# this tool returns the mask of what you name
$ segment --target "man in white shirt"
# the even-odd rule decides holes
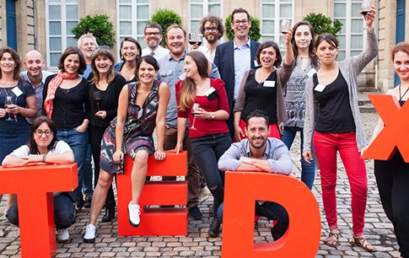
[[[162,29],[160,25],[156,23],[151,23],[147,25],[146,26],[144,30],[144,39],[147,45],[147,48],[142,49],[142,56],[151,55],[157,60],[159,60],[163,57],[167,55],[169,52],[169,50],[164,48],[160,46],[160,43],[163,37],[162,36]]]
[[[206,41],[205,45],[199,47],[198,50],[204,53],[208,60],[212,63],[214,62],[215,52],[220,39],[224,34],[225,29],[223,25],[223,21],[218,16],[211,15],[203,17],[201,21],[200,32],[204,37]],[[192,48],[196,48],[193,45]]]

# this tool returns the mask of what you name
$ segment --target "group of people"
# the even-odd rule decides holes
[[[202,19],[200,30],[207,42],[201,47],[193,45],[189,53],[186,48],[187,33],[180,25],[170,25],[166,31],[167,50],[159,45],[162,38],[162,26],[153,23],[146,26],[144,38],[148,47],[143,49],[133,37],[124,38],[120,46],[121,62],[116,64],[113,54],[106,47],[99,47],[92,34],[83,35],[78,42],[78,47],[69,47],[63,52],[58,65],[59,73],[51,75],[42,70],[45,61],[37,50],[26,54],[24,62],[27,72],[20,74],[21,62],[19,56],[10,48],[0,49],[1,64],[0,69],[0,108],[0,160],[4,166],[77,163],[79,186],[73,193],[54,193],[56,224],[59,241],[69,241],[68,227],[74,222],[76,204],[78,209],[90,207],[90,220],[84,235],[84,242],[94,242],[96,237],[96,223],[102,208],[107,208],[101,222],[111,221],[115,216],[115,201],[112,185],[114,175],[123,172],[124,155],[128,155],[134,161],[132,169],[132,197],[128,206],[130,224],[136,228],[141,222],[139,200],[146,178],[148,156],[152,155],[159,161],[166,158],[166,150],[187,151],[188,157],[188,212],[197,221],[203,217],[198,205],[201,188],[206,185],[214,198],[212,219],[208,233],[211,237],[219,236],[223,215],[224,189],[224,171],[246,169],[289,175],[293,169],[289,152],[296,134],[300,132],[302,156],[301,161],[301,181],[312,190],[315,174],[316,159],[319,163],[324,209],[330,232],[324,243],[332,247],[338,246],[340,233],[337,222],[336,195],[337,164],[336,157],[339,150],[351,186],[353,234],[351,243],[373,253],[376,249],[364,236],[364,221],[367,196],[367,173],[360,152],[366,149],[365,137],[361,126],[357,95],[357,76],[379,52],[374,30],[375,8],[364,15],[368,45],[359,55],[337,62],[339,43],[334,35],[327,33],[316,36],[310,23],[304,20],[297,23],[283,35],[285,55],[281,54],[279,46],[273,41],[259,43],[250,39],[248,34],[251,23],[248,12],[240,7],[232,12],[231,24],[234,34],[234,40],[218,44],[224,32],[223,21],[217,16],[207,16]],[[383,206],[388,217],[393,223],[402,257],[409,257],[409,216],[405,203],[409,197],[405,185],[409,180],[408,165],[397,152],[391,161],[375,161],[375,173]],[[392,54],[395,70],[401,80],[401,85],[387,93],[398,97],[402,106],[406,102],[409,83],[409,43],[400,43]],[[271,236],[276,240],[284,234],[290,222],[284,207],[277,203],[257,201],[255,214],[275,221]],[[16,197],[9,195],[5,214],[11,223],[18,225]],[[94,162],[94,173],[85,171],[91,157]],[[374,137],[379,133],[384,124],[381,120],[374,130]],[[155,146],[152,136],[155,128],[157,134]],[[16,100],[11,104],[5,101],[11,97]]]

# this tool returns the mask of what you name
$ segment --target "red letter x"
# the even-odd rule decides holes
[[[373,104],[384,124],[384,128],[383,129],[364,153],[363,158],[367,159],[388,160],[393,156],[398,148],[405,162],[409,162],[409,105],[404,105],[402,108],[395,97],[390,95],[367,95]]]

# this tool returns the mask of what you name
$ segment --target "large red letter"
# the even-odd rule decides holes
[[[55,228],[54,221],[53,192],[60,192],[71,191],[77,187],[78,183],[77,167],[75,163],[70,165],[48,165],[24,167],[12,168],[6,168],[0,167],[0,193],[17,194],[18,200],[19,223],[22,257],[32,258],[33,257],[52,257],[56,250]]]
[[[124,174],[117,176],[118,221],[118,235],[123,236],[130,236],[141,235],[145,236],[154,235],[187,235],[187,208],[148,208],[144,205],[187,205],[187,181],[147,181],[143,189],[139,204],[142,210],[141,217],[141,222],[138,228],[132,227],[129,223],[128,205],[131,199],[131,174],[133,161],[128,155],[125,161]],[[187,172],[187,163],[186,152],[179,154],[172,152],[166,152],[166,159],[162,161],[156,161],[152,155],[149,159],[147,176],[185,176]]]
[[[401,107],[398,101],[394,96],[388,95],[379,95],[373,94],[368,96],[376,109],[385,126],[376,138],[364,153],[362,157],[366,159],[389,160],[394,154],[398,148],[405,162],[409,162],[409,105],[405,105]]]
[[[222,253],[222,258],[229,258],[246,257],[257,258],[278,257],[282,258],[289,257],[295,257],[312,258],[316,256],[319,246],[321,231],[321,226],[319,208],[314,196],[308,188],[300,181],[292,177],[274,174],[254,172],[226,172],[223,226]],[[255,204],[256,200],[269,201],[278,203],[286,209],[289,215],[289,226],[287,231],[282,238],[275,242],[266,244],[262,243],[254,244],[254,224]]]

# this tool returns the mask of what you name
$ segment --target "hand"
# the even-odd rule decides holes
[[[242,156],[240,159],[241,162],[249,165],[253,165],[252,162],[251,158],[246,157]]]
[[[114,163],[119,164],[124,157],[124,153],[120,150],[116,150],[114,154],[113,155],[113,159]]]
[[[0,109],[0,118],[4,118],[5,117],[7,112],[6,109]]]
[[[191,46],[191,50],[197,50],[198,49],[200,45],[198,44],[192,44],[194,45],[189,45]]]
[[[312,163],[310,162],[314,159],[313,158],[311,151],[304,151],[302,155],[304,158],[305,162],[310,163]]]
[[[95,116],[96,116],[102,119],[105,119],[107,116],[107,112],[103,110],[101,110],[97,112],[96,111]]]
[[[17,115],[18,113],[18,108],[20,107],[15,104],[11,104],[7,106],[6,111],[7,112],[13,115]]]
[[[280,135],[284,135],[284,124],[282,121],[278,126],[278,128]]]
[[[293,32],[294,31],[290,28],[291,29],[288,29],[286,34],[284,34],[284,40],[286,47],[291,47],[291,40]]]
[[[211,119],[211,112],[208,112],[201,108],[197,108],[195,112],[195,115],[194,115],[196,118]]]
[[[240,143],[241,139],[245,138],[245,134],[244,133],[240,127],[239,125],[235,124],[234,128],[235,132],[235,138],[238,143],[239,141]]]
[[[177,143],[175,147],[175,151],[177,155],[178,154],[183,151],[183,143]]]
[[[87,126],[85,126],[82,124],[76,128],[76,131],[80,133],[85,133],[87,129]]]
[[[25,160],[24,164],[26,165],[29,164],[34,163],[38,163],[42,162],[42,160],[43,156],[41,155],[35,155],[31,154],[29,155],[21,158]]]
[[[163,151],[165,150],[159,149],[155,151],[154,156],[156,160],[161,161],[165,159],[166,157],[166,153]]]
[[[372,6],[371,9],[364,17],[366,24],[367,28],[369,29],[373,29],[373,25],[376,15],[376,10],[374,6]]]

